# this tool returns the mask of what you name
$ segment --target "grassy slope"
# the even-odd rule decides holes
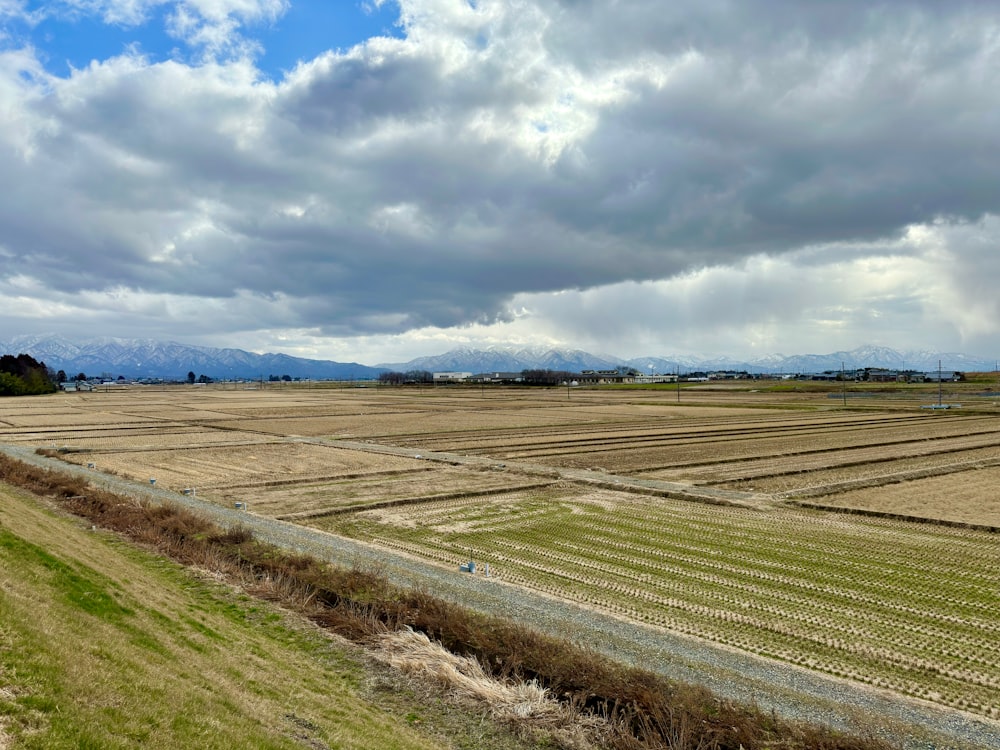
[[[43,510],[31,496],[0,484],[0,747],[52,748],[183,747],[216,748],[441,748],[441,738],[429,739],[360,697],[357,687],[364,671],[317,633],[290,625],[270,607],[199,580],[178,566]]]

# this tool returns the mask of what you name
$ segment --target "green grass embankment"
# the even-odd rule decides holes
[[[359,686],[365,678],[363,662],[332,645],[328,637],[279,613],[267,604],[195,576],[183,568],[110,535],[53,515],[26,493],[0,484],[0,747],[7,748],[255,748],[391,748],[425,750],[442,746],[360,696]]]

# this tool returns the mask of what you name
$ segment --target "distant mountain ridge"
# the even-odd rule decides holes
[[[440,355],[421,357],[404,363],[380,364],[376,366],[396,371],[425,370],[433,372],[452,371],[470,371],[474,373],[495,372],[519,372],[526,369],[545,369],[578,372],[584,369],[613,369],[626,364],[624,360],[604,355],[595,355],[579,350],[565,350],[510,346],[512,347],[493,347],[483,350],[466,347],[457,348]]]
[[[287,375],[294,378],[351,380],[373,379],[386,370],[406,371],[410,370],[482,372],[519,372],[526,369],[545,369],[577,372],[587,369],[632,368],[640,372],[663,373],[726,370],[747,371],[753,373],[807,373],[868,367],[935,371],[940,363],[944,370],[994,371],[997,361],[962,354],[927,351],[900,352],[887,347],[869,346],[826,354],[783,355],[773,354],[751,359],[721,357],[703,358],[680,355],[661,355],[624,359],[606,354],[594,354],[580,350],[514,346],[498,346],[481,349],[462,347],[434,356],[422,357],[400,363],[385,363],[374,366],[301,358],[278,353],[257,354],[238,349],[202,347],[145,339],[101,338],[74,342],[57,336],[21,336],[0,344],[0,354],[28,353],[54,370],[64,369],[68,374],[107,375],[114,377],[184,379],[189,371],[217,379],[253,379]]]
[[[287,375],[293,378],[350,380],[377,378],[382,369],[359,364],[300,358],[282,354],[256,354],[239,349],[202,347],[145,339],[100,338],[73,342],[57,336],[21,336],[6,342],[0,342],[0,353],[28,353],[54,370],[63,370],[70,376],[82,372],[89,376],[109,375],[131,379],[146,378],[184,379],[189,371],[216,379],[253,379]]]
[[[381,363],[379,367],[393,370],[468,371],[474,373],[496,371],[517,372],[524,369],[546,369],[576,372],[585,369],[611,369],[626,367],[641,372],[665,373],[701,371],[734,370],[755,373],[808,373],[869,367],[934,371],[940,364],[943,369],[963,371],[993,371],[997,361],[956,353],[944,353],[924,350],[901,352],[890,348],[870,345],[823,355],[811,354],[786,356],[781,354],[772,354],[750,359],[723,357],[701,358],[684,355],[652,356],[624,359],[605,354],[595,355],[584,351],[517,347],[493,347],[483,350],[460,347],[440,355],[417,358],[404,363]]]

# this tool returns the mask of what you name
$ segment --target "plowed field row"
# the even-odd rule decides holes
[[[358,507],[367,505],[453,494],[480,493],[485,491],[502,492],[521,483],[517,478],[501,474],[482,474],[438,467],[374,473],[324,481],[309,481],[291,485],[216,489],[210,496],[227,504],[234,502],[251,502],[255,512],[262,515],[287,517],[311,513],[319,514],[346,506]],[[407,505],[396,512],[401,523],[405,523],[405,517],[410,511]]]
[[[54,441],[59,448],[66,447],[94,457],[109,453],[122,453],[155,449],[196,449],[201,447],[230,445],[235,446],[275,442],[275,437],[247,432],[208,430],[195,427],[175,426],[152,429],[145,427],[137,429],[64,436]]]
[[[235,429],[249,429],[272,434],[314,436],[348,435],[392,443],[417,435],[447,434],[455,430],[476,429],[486,436],[502,429],[524,433],[557,425],[593,422],[592,418],[580,414],[575,409],[514,410],[453,410],[449,412],[419,411],[396,413],[375,409],[370,412],[351,415],[315,416],[296,418],[275,417],[264,419],[225,420],[213,423],[213,426]]]
[[[66,440],[83,439],[97,439],[109,435],[124,435],[138,433],[143,434],[161,429],[165,430],[186,428],[190,426],[179,423],[157,423],[146,420],[141,422],[120,421],[113,426],[103,427],[90,426],[77,428],[56,427],[45,429],[19,429],[0,432],[0,440],[10,443],[25,442],[34,442],[46,445]]]
[[[410,413],[414,410],[408,408],[388,409],[383,405],[368,405],[352,400],[346,400],[340,403],[317,399],[306,403],[300,403],[277,406],[261,407],[232,405],[218,411],[225,414],[227,419],[252,419],[256,420],[297,418],[354,416],[378,408],[380,413],[388,413],[405,414]]]
[[[164,421],[156,418],[130,416],[123,418],[123,414],[98,411],[85,411],[81,412],[57,412],[49,414],[35,413],[27,413],[20,415],[5,415],[5,421],[11,424],[14,428],[29,429],[33,431],[43,431],[49,428],[71,428],[75,427],[90,428],[97,426],[117,426],[123,423],[128,424],[148,424]]]
[[[683,433],[671,430],[660,435],[634,440],[627,436],[617,441],[610,441],[599,436],[583,440],[575,439],[555,442],[545,449],[521,449],[515,446],[482,453],[496,452],[510,459],[560,458],[577,454],[597,455],[625,450],[642,450],[648,448],[650,442],[654,442],[656,448],[687,448],[693,446],[716,446],[715,452],[748,453],[729,444],[750,442],[765,449],[772,444],[821,446],[825,448],[841,448],[862,445],[884,445],[901,442],[980,434],[1000,434],[1000,427],[995,420],[976,420],[965,418],[936,424],[916,421],[900,426],[895,420],[872,422],[862,425],[854,425],[813,423],[781,429],[760,429],[749,424],[723,432]]]
[[[913,469],[928,468],[974,461],[1000,458],[996,438],[971,437],[929,442],[922,441],[870,448],[818,451],[766,459],[693,468],[670,472],[643,473],[659,478],[742,488],[752,481],[754,489],[774,492],[787,490],[786,481],[795,486],[819,484],[857,478],[883,476]]]
[[[943,437],[886,428],[884,430],[854,431],[833,434],[821,431],[790,437],[770,438],[754,436],[749,432],[741,438],[732,438],[720,441],[690,442],[682,444],[664,444],[648,447],[633,447],[611,446],[604,450],[550,452],[547,456],[530,455],[515,451],[502,456],[508,460],[528,460],[560,467],[581,469],[600,467],[613,472],[656,477],[652,472],[689,466],[706,466],[722,462],[727,463],[743,460],[778,458],[804,452],[813,453],[867,447],[895,447],[903,455],[909,443],[931,441]],[[995,435],[1000,443],[1000,429],[979,432],[956,430],[957,435],[971,437]]]
[[[489,434],[465,432],[432,436],[397,436],[394,443],[411,447],[485,455],[517,449],[525,452],[519,455],[547,455],[569,449],[586,449],[642,445],[651,441],[722,440],[732,437],[743,438],[750,429],[756,434],[779,434],[803,430],[810,431],[820,427],[831,430],[854,429],[868,425],[905,424],[921,419],[910,415],[872,417],[868,415],[833,415],[790,420],[787,416],[758,418],[749,423],[745,416],[723,420],[646,419],[640,424],[632,422],[553,426],[547,429],[535,428],[528,434],[515,430]],[[529,454],[534,445],[542,452]]]
[[[419,460],[390,456],[382,456],[327,446],[273,441],[240,447],[214,446],[184,450],[151,450],[101,454],[98,469],[137,479],[156,478],[160,486],[175,489],[194,487],[200,489],[224,488],[230,485],[284,479],[371,472],[376,473],[391,469],[423,467]],[[67,454],[66,459],[83,465],[93,459],[85,454]]]

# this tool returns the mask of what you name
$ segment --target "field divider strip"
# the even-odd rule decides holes
[[[989,525],[944,519],[940,519],[868,509],[829,505],[794,499],[789,499],[784,504],[806,509],[843,514],[864,516],[868,517],[946,527],[982,531],[996,534],[1000,534],[1000,526]]]
[[[474,491],[465,491],[395,499],[363,504],[345,506],[274,516],[275,520],[296,522],[372,510],[442,501],[485,497],[548,487],[556,482],[548,481],[515,486]]]
[[[304,477],[285,479],[265,480],[258,482],[250,482],[239,484],[226,484],[219,489],[234,490],[257,489],[263,488],[282,487],[345,480],[398,476],[423,473],[433,471],[433,467],[418,467],[420,468],[385,470],[366,472],[355,472],[344,474]]]

